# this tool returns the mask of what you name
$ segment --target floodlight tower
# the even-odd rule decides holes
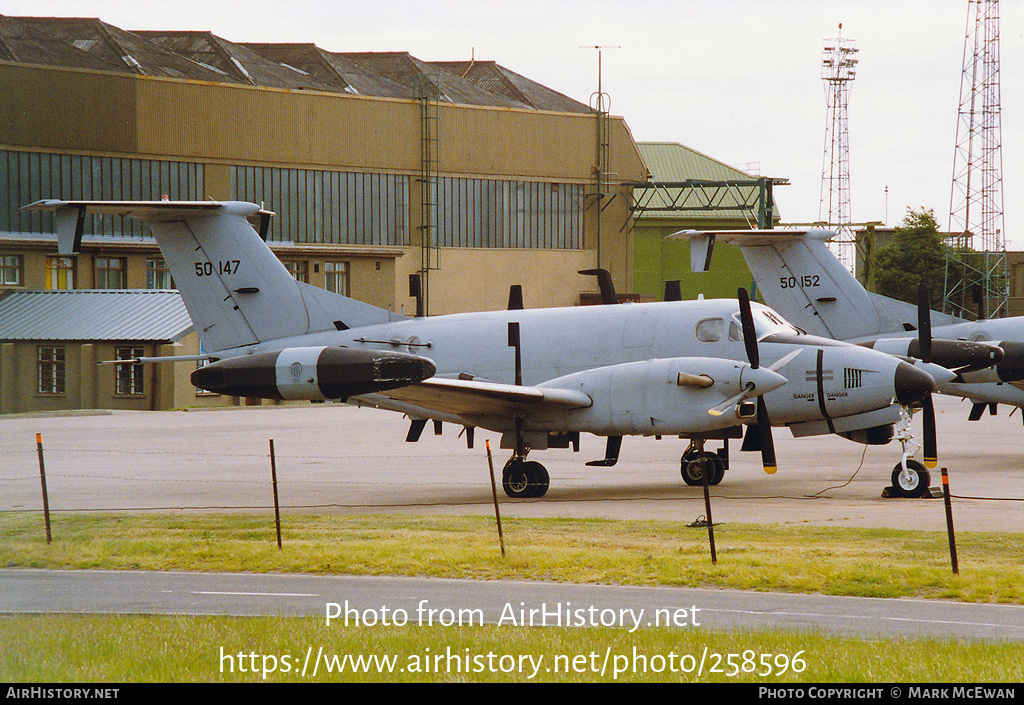
[[[854,263],[854,238],[851,218],[849,162],[849,141],[847,117],[848,100],[851,84],[856,75],[857,51],[854,41],[841,38],[842,24],[839,24],[840,38],[824,40],[821,75],[825,85],[827,109],[825,142],[819,211],[819,221],[837,230],[837,236],[833,241],[837,255],[844,265],[852,270]]]
[[[1003,228],[1003,199],[999,62],[999,0],[968,0],[968,14],[965,38],[951,198],[949,227],[951,252],[947,254],[944,306],[947,312],[959,315],[969,314],[984,318],[1005,315],[1008,302],[1008,285]]]

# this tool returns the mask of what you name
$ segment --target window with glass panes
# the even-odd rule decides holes
[[[285,261],[284,264],[293,278],[300,282],[308,283],[309,279],[308,272],[308,262],[304,261]]]
[[[65,348],[61,346],[37,346],[37,391],[41,394],[65,394]]]
[[[47,257],[46,262],[46,288],[50,290],[70,290],[75,288],[75,259],[71,257]]]
[[[2,255],[0,258],[0,286],[21,286],[23,282],[23,259],[21,255]]]
[[[122,258],[110,257],[96,257],[96,278],[95,285],[97,289],[122,289],[126,288],[125,272],[125,260]]]
[[[122,362],[115,365],[116,373],[116,395],[144,395],[144,365],[139,362]],[[135,347],[118,347],[116,351],[116,361],[127,361],[136,360],[144,355],[143,348]]]
[[[174,288],[170,272],[164,259],[151,259],[146,260],[146,274],[147,280],[146,285],[147,289],[170,290]]]
[[[349,295],[349,263],[345,261],[328,261],[324,263],[325,277],[325,288],[335,293],[347,296]]]

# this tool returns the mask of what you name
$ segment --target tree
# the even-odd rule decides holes
[[[882,295],[911,303],[916,303],[919,284],[925,283],[934,297],[941,297],[944,286],[946,246],[941,236],[932,210],[923,208],[917,211],[908,208],[908,212],[901,224],[895,228],[892,242],[875,250],[871,258],[871,266],[876,292]]]

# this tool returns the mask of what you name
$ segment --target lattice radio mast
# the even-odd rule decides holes
[[[949,223],[951,252],[947,253],[944,310],[955,315],[993,317],[1005,315],[1008,302],[1008,285],[1003,227],[1003,199],[999,62],[999,0],[968,0],[968,14],[964,48]]]
[[[854,41],[841,38],[842,24],[839,24],[840,38],[824,40],[822,60],[822,78],[825,84],[827,109],[825,142],[818,221],[838,231],[832,242],[837,255],[844,265],[852,270],[855,256],[850,200],[849,143],[847,111],[850,86],[856,75],[857,51]]]

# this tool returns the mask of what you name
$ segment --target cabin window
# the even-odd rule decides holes
[[[695,336],[699,342],[710,343],[718,342],[723,338],[725,330],[725,321],[721,318],[710,318],[699,321],[695,327]]]

